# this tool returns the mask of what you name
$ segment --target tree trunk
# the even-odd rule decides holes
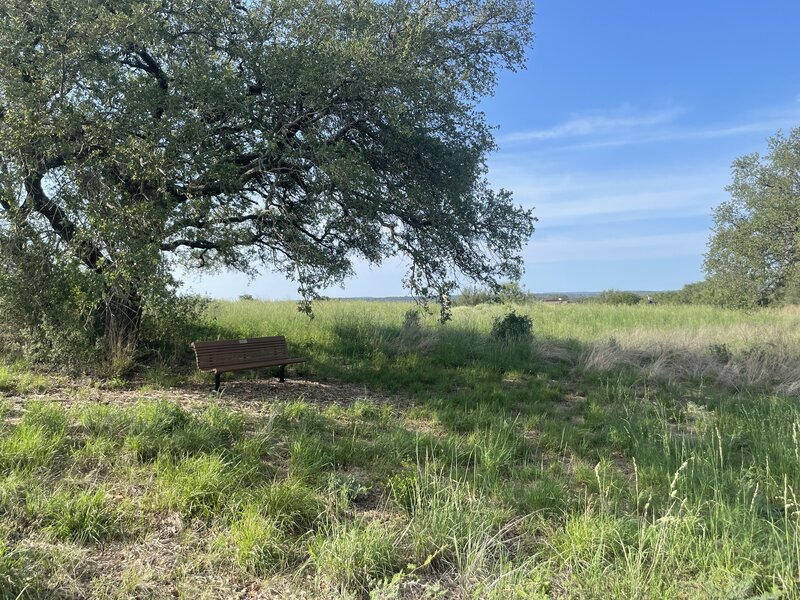
[[[104,339],[108,362],[115,371],[122,371],[132,365],[138,344],[142,318],[142,305],[140,295],[134,291],[128,291],[122,294],[119,289],[109,292],[105,302],[105,318]]]

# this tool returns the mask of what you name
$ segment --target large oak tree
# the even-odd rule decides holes
[[[490,284],[519,275],[520,249],[532,232],[532,214],[513,205],[508,192],[489,189],[484,158],[494,147],[491,129],[475,105],[494,88],[499,70],[520,68],[529,38],[532,6],[528,0],[83,0],[0,0],[0,259],[6,278],[30,275],[31,255],[45,258],[38,265],[55,285],[63,285],[62,270],[69,267],[105,313],[105,333],[135,339],[143,306],[154,289],[165,286],[176,261],[200,268],[224,267],[253,272],[265,264],[297,281],[304,300],[312,300],[319,289],[348,277],[354,257],[375,263],[398,253],[409,258],[408,286],[416,295],[445,298],[459,273]]]
[[[531,33],[532,4],[521,0],[0,0],[0,261],[6,280],[32,277],[32,263],[42,273],[37,282],[63,286],[66,268],[105,313],[102,335],[130,341],[136,337],[143,305],[167,284],[174,264],[255,271],[265,265],[297,281],[304,300],[311,301],[319,289],[347,278],[356,257],[374,263],[397,254],[408,257],[407,287],[420,296],[447,298],[458,273],[489,284],[519,276],[521,247],[532,232],[533,216],[513,204],[507,191],[494,191],[487,185],[485,159],[494,146],[492,133],[476,103],[493,90],[499,70],[520,68]]]

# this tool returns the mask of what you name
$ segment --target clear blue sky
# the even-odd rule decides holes
[[[496,125],[500,150],[489,158],[491,184],[512,190],[518,203],[534,208],[540,222],[524,253],[526,270],[522,283],[532,291],[597,291],[609,288],[645,290],[673,289],[702,278],[701,266],[711,223],[711,209],[726,199],[732,159],[742,154],[764,150],[767,136],[800,125],[800,0],[682,0],[667,2],[639,0],[538,0],[534,23],[535,39],[528,54],[528,70],[502,75],[495,95],[481,105],[489,121]],[[215,297],[235,297],[246,292],[262,298],[295,298],[297,285],[267,272],[253,281],[234,273],[184,279],[192,290]],[[404,266],[395,260],[375,270],[362,265],[344,287],[325,291],[329,296],[385,296],[406,294],[401,285]]]

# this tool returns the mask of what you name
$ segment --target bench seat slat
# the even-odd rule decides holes
[[[227,364],[223,366],[199,369],[204,372],[228,372],[249,370],[253,370],[265,367],[295,364],[305,362],[305,359],[287,359],[289,358],[271,361],[263,361],[235,364]]]

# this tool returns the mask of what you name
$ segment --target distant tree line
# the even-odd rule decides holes
[[[482,304],[522,304],[532,302],[536,300],[535,294],[527,290],[517,281],[512,281],[501,284],[495,288],[479,286],[465,286],[454,299],[455,306],[476,306]]]

